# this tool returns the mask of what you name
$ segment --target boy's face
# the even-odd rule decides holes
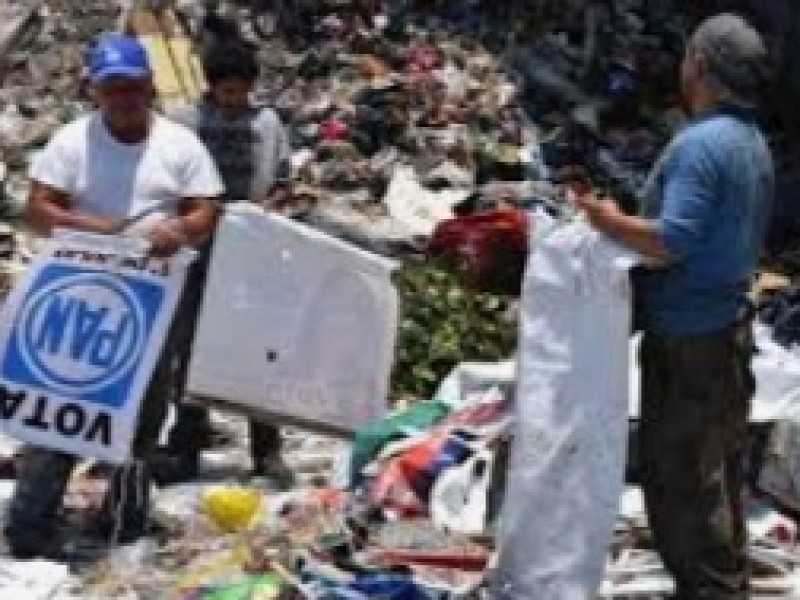
[[[209,92],[211,100],[215,107],[225,115],[233,117],[239,114],[248,108],[250,104],[250,96],[253,86],[253,82],[242,78],[237,77],[233,78],[223,79],[210,86]]]

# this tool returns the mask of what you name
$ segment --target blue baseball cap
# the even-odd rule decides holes
[[[95,84],[112,77],[142,78],[147,76],[151,73],[147,53],[144,47],[135,37],[118,34],[105,34],[89,49],[87,62],[90,77]]]

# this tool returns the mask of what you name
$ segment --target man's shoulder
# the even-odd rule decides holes
[[[201,143],[194,132],[189,126],[170,117],[159,115],[156,116],[157,126],[154,130],[154,134],[159,137],[168,138],[172,141],[176,142],[195,143]]]
[[[750,138],[754,135],[762,136],[760,130],[749,121],[726,113],[719,113],[700,120],[687,126],[679,135],[680,142],[685,145],[704,146],[710,149],[723,149],[731,145],[735,146],[741,143],[743,139]]]
[[[206,148],[197,135],[189,128],[173,121],[161,115],[156,115],[156,121],[152,131],[149,145],[157,158],[163,165],[177,173],[185,185],[182,195],[215,196],[222,192],[222,186],[212,160]]]
[[[259,106],[254,107],[255,115],[255,122],[257,127],[263,130],[267,129],[271,129],[273,130],[282,128],[282,123],[279,116],[275,110],[268,106]]]
[[[677,134],[671,145],[673,156],[687,159],[691,162],[701,159],[715,161],[724,160],[727,153],[735,149],[737,137],[736,124],[731,122],[726,118],[711,117],[690,124]]]
[[[774,167],[770,151],[765,137],[759,129],[753,125],[730,116],[722,115],[704,120],[687,128],[674,140],[668,160],[664,163],[667,173],[684,172],[691,172],[717,182],[725,181],[738,185],[745,181],[773,177]]]
[[[170,107],[164,111],[164,116],[169,120],[180,124],[190,128],[195,128],[199,117],[200,108],[197,103],[183,102]]]
[[[182,164],[186,161],[193,161],[207,153],[206,147],[196,133],[190,128],[180,123],[175,122],[158,114],[156,124],[151,135],[151,142],[153,147],[158,149],[158,153],[171,164],[177,165]]]
[[[710,147],[714,141],[714,137],[718,134],[720,126],[718,122],[714,119],[706,119],[690,123],[677,134],[675,140],[675,146],[680,148],[693,147]]]
[[[58,127],[53,134],[51,139],[62,143],[67,142],[76,142],[85,139],[90,129],[95,125],[97,119],[97,115],[94,111],[80,115],[72,120]]]

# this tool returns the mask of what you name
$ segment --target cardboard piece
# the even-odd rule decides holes
[[[189,257],[182,253],[168,259],[147,258],[138,240],[88,234],[71,234],[52,238],[14,288],[0,311],[0,429],[13,437],[35,445],[118,464],[127,461],[137,422],[140,404],[161,350],[184,281]]]

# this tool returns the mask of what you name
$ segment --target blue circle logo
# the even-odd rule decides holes
[[[94,393],[115,383],[130,373],[136,366],[144,348],[145,316],[137,297],[114,277],[105,274],[83,273],[58,279],[31,294],[21,308],[17,331],[17,342],[21,357],[31,372],[47,387],[68,395],[81,395]]]

